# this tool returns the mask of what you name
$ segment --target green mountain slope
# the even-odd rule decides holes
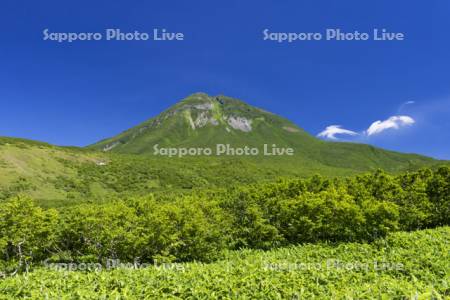
[[[159,144],[163,146],[177,147],[181,146],[188,147],[209,147],[219,143],[224,144],[229,143],[235,146],[259,146],[265,143],[277,143],[287,145],[296,138],[310,140],[314,139],[301,129],[287,120],[244,103],[238,100],[221,96],[215,98],[201,93],[192,95],[173,106],[156,117],[128,130],[117,136],[100,142],[92,147],[99,149],[124,153],[131,153],[140,154],[153,152],[153,144]]]
[[[316,173],[332,176],[354,174],[352,170],[333,168],[323,169],[312,163],[306,168],[298,168],[285,162],[281,163],[276,160],[268,160],[262,164],[256,159],[251,160],[241,157],[195,157],[173,158],[154,156],[110,153],[80,148],[59,147],[44,143],[20,139],[0,137],[0,202],[17,194],[23,193],[31,196],[45,206],[65,206],[82,202],[103,201],[127,195],[144,195],[150,193],[182,193],[195,189],[216,188],[273,180],[280,177],[306,176]]]
[[[260,149],[258,157],[246,156],[245,160],[262,162],[269,165],[275,163],[281,166],[300,168],[302,173],[321,172],[319,171],[332,172],[336,169],[360,172],[380,168],[390,171],[401,171],[435,163],[433,159],[418,155],[393,152],[362,144],[328,142],[320,140],[310,135],[293,123],[281,117],[232,98],[222,96],[212,97],[202,93],[197,93],[188,97],[157,116],[112,138],[101,141],[89,147],[107,152],[154,155],[154,146],[179,148],[184,147],[207,147],[215,150],[218,144],[229,144],[234,148],[247,146]],[[294,156],[287,156],[271,157],[262,155],[264,145],[294,148]]]
[[[282,177],[303,177],[319,174],[329,177],[347,176],[380,168],[390,172],[400,172],[444,163],[419,155],[397,153],[362,144],[328,142],[317,139],[286,119],[246,104],[238,100],[222,96],[212,97],[202,94],[194,94],[155,117],[117,136],[86,148],[60,147],[44,143],[13,138],[0,138],[0,201],[18,193],[27,193],[46,206],[68,205],[82,201],[104,201],[125,195],[144,195],[150,193],[184,192],[194,189],[214,188],[272,180]],[[172,157],[153,155],[155,144],[165,147],[213,147],[217,144],[229,144],[233,147],[255,147],[262,150],[264,144],[294,148],[294,156],[231,156],[223,155]]]
[[[37,199],[53,200],[54,199],[68,199],[69,194],[66,188],[57,183],[63,178],[70,178],[74,183],[79,176],[78,167],[85,165],[97,166],[108,160],[105,154],[85,150],[81,148],[64,147],[60,147],[40,142],[14,138],[0,137],[0,200],[5,199],[19,193],[23,193],[31,195]]]

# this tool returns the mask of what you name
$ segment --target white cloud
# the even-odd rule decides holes
[[[379,120],[371,124],[370,126],[365,132],[367,136],[378,134],[388,129],[399,129],[402,127],[409,126],[415,123],[415,120],[409,116],[401,115],[399,116],[392,116],[386,120],[383,121]]]
[[[336,140],[336,135],[349,135],[354,136],[359,134],[356,132],[342,128],[341,129],[341,125],[331,125],[327,127],[325,127],[327,128],[316,136],[321,137]]]
[[[413,125],[415,121],[412,117],[404,115],[396,115],[390,117],[387,119],[382,121],[380,120],[373,122],[367,130],[360,133],[351,130],[345,129],[340,125],[330,125],[316,136],[320,137],[333,140],[337,139],[336,135],[349,135],[351,136],[364,135],[369,137],[375,135],[379,134],[386,130],[391,129],[395,129],[397,130],[401,128]]]
[[[415,104],[415,101],[408,101],[404,103],[404,105],[408,105]]]

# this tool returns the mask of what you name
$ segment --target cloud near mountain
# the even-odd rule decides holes
[[[385,131],[391,129],[398,130],[405,127],[413,125],[415,121],[412,117],[404,115],[396,115],[392,116],[385,120],[378,120],[374,122],[370,125],[368,129],[360,133],[350,130],[343,128],[339,125],[332,125],[328,126],[321,132],[316,136],[328,139],[335,140],[337,139],[336,135],[365,136],[371,136],[380,134]]]
[[[365,132],[367,136],[371,136],[377,134],[378,134],[388,129],[400,129],[400,128],[412,125],[415,123],[415,120],[409,116],[393,116],[383,121],[379,120],[371,124],[371,125]]]
[[[326,129],[318,134],[318,137],[321,137],[329,139],[336,140],[337,139],[336,135],[348,135],[355,136],[359,134],[356,132],[342,128],[341,127],[343,126],[339,125],[329,125],[331,126],[327,126]]]

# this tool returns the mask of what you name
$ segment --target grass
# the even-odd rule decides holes
[[[25,140],[8,138],[0,138],[0,199],[4,196],[18,192],[24,192],[37,199],[65,199],[67,195],[63,190],[56,188],[54,182],[58,177],[75,178],[79,175],[76,166],[86,164],[93,165],[104,157],[101,153],[95,153],[82,150],[84,149],[58,147],[43,143]]]
[[[253,250],[244,250],[226,253],[223,260],[211,264],[193,263],[152,266],[140,269],[120,268],[111,270],[91,271],[68,271],[54,270],[42,267],[28,273],[0,280],[0,299],[375,299],[448,299],[450,295],[450,226],[408,233],[399,232],[370,244],[349,243],[335,244],[308,244],[265,252]]]

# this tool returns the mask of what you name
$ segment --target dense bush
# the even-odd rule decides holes
[[[17,268],[23,268],[27,269],[32,261],[42,259],[46,257],[57,242],[58,222],[60,221],[57,211],[53,209],[44,210],[36,206],[31,199],[24,197],[15,197],[0,205],[0,265],[7,266],[17,266]]]
[[[450,206],[450,168],[443,167],[433,171],[426,169],[416,172],[393,176],[380,171],[350,178],[330,180],[317,176],[307,179],[284,180],[274,183],[232,188],[225,191],[220,190],[199,192],[174,198],[166,197],[155,199],[153,195],[111,201],[103,204],[81,204],[57,210],[39,208],[29,198],[15,197],[0,204],[0,257],[4,264],[13,262],[24,268],[34,261],[49,258],[53,261],[86,261],[103,262],[108,259],[148,262],[212,261],[225,249],[253,248],[266,249],[284,245],[322,241],[336,242],[351,241],[371,241],[398,230],[412,230],[449,224]]]

